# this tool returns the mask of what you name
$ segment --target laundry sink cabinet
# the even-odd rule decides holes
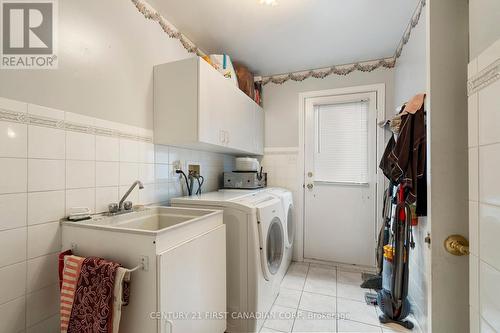
[[[225,226],[222,220],[222,211],[199,209],[189,209],[166,207],[152,207],[113,217],[96,216],[90,220],[78,222],[62,222],[63,249],[73,249],[75,255],[86,256],[96,256],[115,261],[130,269],[140,265],[141,268],[131,273],[130,290],[130,303],[122,309],[120,333],[154,332],[163,333],[193,332],[206,333],[223,333],[226,329],[226,320],[224,316],[226,309],[226,253]]]
[[[154,140],[156,144],[173,145],[196,149],[227,153],[232,153],[250,155],[262,155],[264,142],[264,116],[263,109],[237,87],[232,80],[227,79],[205,61],[198,57],[187,59],[155,66],[154,71]]]

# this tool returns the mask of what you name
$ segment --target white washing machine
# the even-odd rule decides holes
[[[224,211],[224,222],[226,226],[227,297],[228,316],[227,327],[228,333],[258,332],[264,323],[266,315],[271,308],[278,294],[282,278],[286,237],[283,225],[283,210],[281,200],[274,196],[263,192],[256,193],[225,191],[205,193],[200,196],[176,198],[171,200],[172,206],[220,209]]]
[[[291,191],[283,188],[273,187],[275,188],[267,188],[265,192],[273,195],[280,199],[282,203],[284,215],[283,222],[284,222],[285,238],[285,243],[284,264],[280,273],[284,276],[292,260],[293,254],[293,249],[296,227],[296,221],[294,215],[294,210],[293,197]]]
[[[284,277],[293,258],[293,248],[296,229],[296,220],[294,214],[295,210],[294,209],[293,197],[292,192],[284,188],[276,187],[268,187],[270,188],[252,189],[222,189],[218,192],[233,193],[237,193],[242,195],[246,195],[246,197],[255,196],[260,193],[269,193],[281,200],[283,207],[283,215],[282,219],[285,232],[285,241],[284,264],[280,273]]]

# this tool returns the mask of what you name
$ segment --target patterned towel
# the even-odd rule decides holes
[[[82,264],[85,259],[83,258],[71,255],[66,255],[64,258],[64,267],[62,271],[62,277],[60,281],[61,286],[60,307],[60,315],[61,319],[60,323],[61,333],[65,333],[67,332],[74,301],[75,292],[80,274]]]
[[[67,331],[69,333],[109,333],[113,331],[113,312],[112,307],[113,303],[114,285],[116,273],[119,266],[117,263],[94,257],[90,257],[84,259],[82,264],[76,289],[74,292],[74,299]]]

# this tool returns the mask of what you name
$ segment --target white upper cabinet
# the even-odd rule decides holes
[[[262,108],[258,105],[237,87],[201,58],[196,57],[175,62],[155,66],[154,73],[154,129],[155,143],[228,153],[262,155],[263,151],[264,136],[263,123],[264,116]]]

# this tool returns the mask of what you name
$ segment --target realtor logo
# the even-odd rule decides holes
[[[56,41],[56,0],[33,0],[29,1],[11,0],[0,0],[1,7],[2,29],[2,38],[1,69],[53,69],[57,68],[57,56],[55,51]]]

